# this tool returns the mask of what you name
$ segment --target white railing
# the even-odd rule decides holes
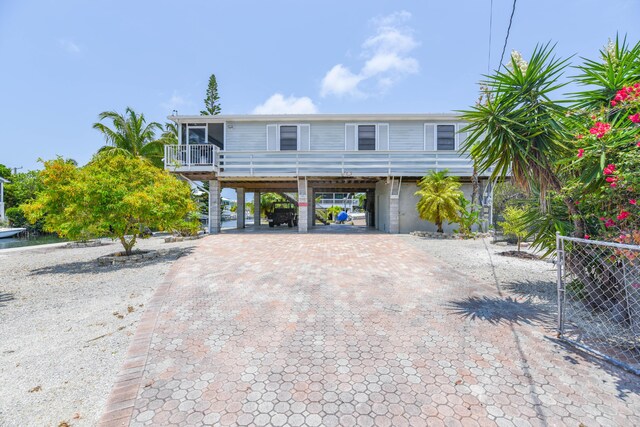
[[[436,151],[228,151],[220,150],[214,145],[204,144],[202,145],[181,145],[165,146],[165,168],[177,171],[200,170],[206,169],[217,173],[222,177],[284,177],[307,176],[366,176],[370,177],[385,176],[413,176],[420,177],[430,170],[438,171],[447,169],[451,175],[462,176],[471,176],[473,171],[473,162],[465,153]]]
[[[217,152],[219,151],[218,147],[212,144],[192,144],[188,145],[165,145],[165,150],[164,163],[166,169],[173,169],[180,170],[196,168],[201,169],[204,167],[213,171],[217,171]]]
[[[438,170],[448,169],[452,175],[463,176],[471,176],[473,171],[473,163],[466,155],[455,152],[421,151],[277,151],[250,152],[246,151],[221,151],[219,163],[220,176],[423,176],[429,170]]]

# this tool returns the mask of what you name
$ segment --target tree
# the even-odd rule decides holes
[[[527,236],[528,232],[526,225],[523,221],[526,212],[523,208],[512,206],[508,206],[504,212],[504,222],[499,222],[499,224],[503,229],[504,235],[514,235],[517,239],[517,249],[519,253],[521,249],[521,241]]]
[[[119,153],[131,156],[145,158],[151,161],[155,166],[162,167],[162,160],[164,156],[164,141],[161,139],[156,139],[155,132],[162,131],[161,125],[155,121],[147,124],[143,113],[138,114],[131,108],[127,107],[124,116],[114,111],[106,111],[99,114],[99,118],[100,122],[94,123],[93,128],[99,130],[105,137],[107,144],[98,150],[102,153]],[[105,120],[110,120],[112,127],[110,127],[101,122]]]
[[[437,172],[432,171],[418,182],[419,190],[414,194],[420,197],[416,207],[421,219],[435,223],[437,226],[437,232],[443,233],[443,221],[454,222],[458,219],[458,215],[460,208],[460,198],[464,196],[460,189],[461,185],[455,177],[447,176],[448,170]]]
[[[493,168],[491,179],[513,177],[514,182],[525,191],[530,192],[535,189],[540,195],[541,205],[544,211],[547,190],[561,192],[563,182],[559,176],[558,161],[570,152],[567,142],[567,129],[564,119],[567,109],[550,98],[552,93],[566,84],[558,82],[568,64],[567,60],[556,59],[553,55],[553,46],[536,46],[528,64],[517,51],[512,53],[510,66],[489,76],[482,84],[487,93],[486,103],[478,103],[469,110],[463,111],[463,119],[471,123],[464,129],[470,132],[464,148],[469,150],[481,173]],[[572,198],[567,195],[563,200],[573,220],[576,234],[584,234],[584,223]]]
[[[11,175],[11,169],[3,164],[0,164],[0,178],[3,178],[8,179]]]
[[[33,170],[34,171],[21,172],[11,175],[10,179],[10,183],[5,184],[5,201],[9,207],[16,207],[36,197],[37,192],[42,189],[42,182],[37,171]]]
[[[178,126],[174,123],[169,122],[164,124],[164,130],[161,135],[160,140],[163,144],[170,145],[179,145],[178,136]]]
[[[89,164],[82,168],[78,168],[60,158],[44,162],[45,169],[40,172],[45,187],[34,200],[21,206],[30,222],[34,222],[44,217],[44,229],[66,238],[85,240],[92,237],[106,236],[120,241],[127,255],[131,255],[137,239],[146,228],[161,230],[196,230],[198,226],[195,203],[191,200],[189,186],[166,172],[153,166],[147,160],[120,153],[105,154],[100,152]]]
[[[205,109],[200,111],[201,115],[217,115],[221,113],[221,107],[219,101],[218,87],[216,78],[214,73],[209,78],[208,88],[207,86],[206,96],[204,100]]]

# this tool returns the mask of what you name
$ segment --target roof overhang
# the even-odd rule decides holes
[[[184,123],[213,123],[236,122],[319,122],[323,121],[350,122],[375,122],[398,121],[420,121],[439,122],[456,121],[460,120],[461,115],[457,113],[404,113],[400,114],[285,114],[263,115],[254,115],[250,114],[238,115],[171,115],[166,118],[179,124]]]
[[[0,183],[10,183],[10,181],[1,177],[0,178]]]

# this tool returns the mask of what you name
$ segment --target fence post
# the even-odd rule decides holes
[[[557,281],[557,293],[558,315],[557,323],[558,333],[558,338],[562,338],[564,326],[564,296],[563,271],[565,256],[563,242],[560,235],[560,232],[556,232],[556,259]]]

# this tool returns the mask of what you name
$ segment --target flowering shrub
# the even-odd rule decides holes
[[[588,112],[573,113],[572,116],[583,118],[578,130],[580,132],[587,128],[589,132],[587,136],[577,133],[574,142],[577,147],[577,154],[574,163],[577,179],[567,186],[581,206],[581,212],[587,220],[586,236],[626,243],[640,244],[640,207],[637,203],[640,193],[640,82],[620,88],[607,105],[595,114]],[[589,221],[590,218],[598,218],[598,221]]]

